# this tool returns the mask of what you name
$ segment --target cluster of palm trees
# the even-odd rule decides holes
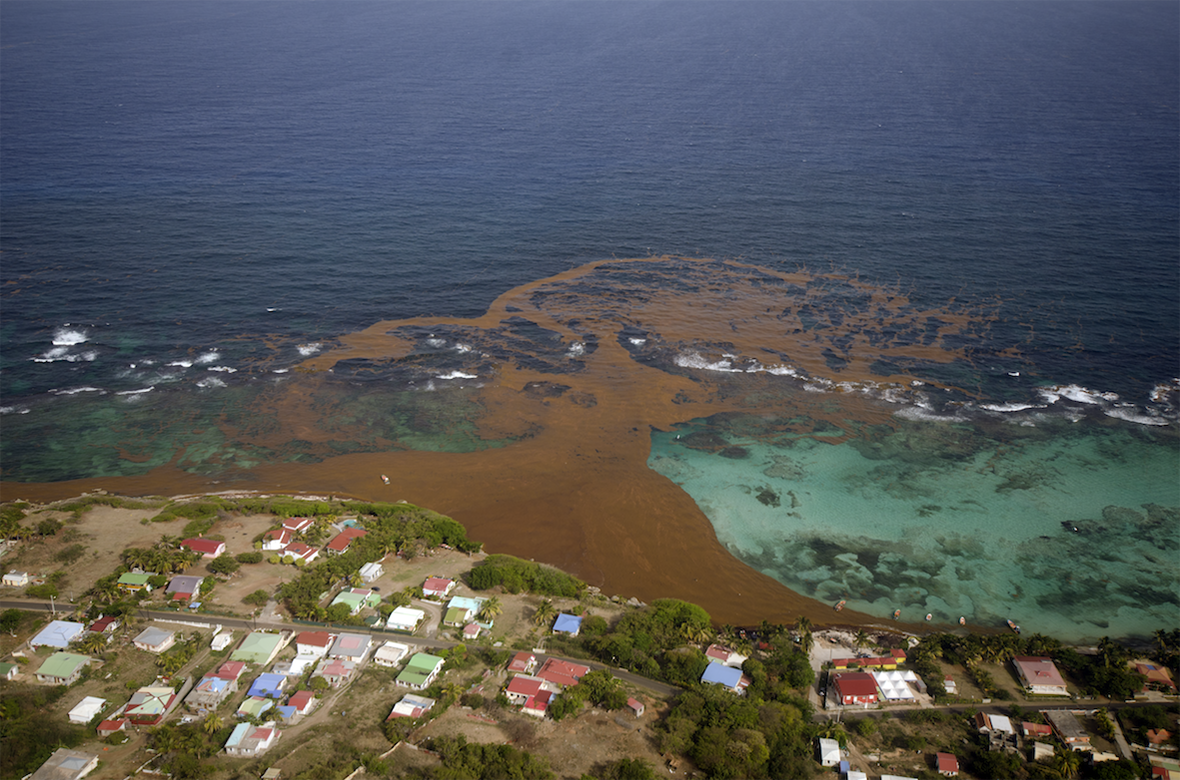
[[[183,572],[198,562],[201,556],[197,553],[180,547],[178,538],[164,535],[156,545],[150,548],[128,548],[121,553],[122,563],[130,568],[160,574]]]

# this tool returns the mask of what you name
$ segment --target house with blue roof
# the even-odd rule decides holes
[[[713,661],[707,667],[701,678],[701,682],[720,685],[740,695],[750,683],[750,679],[744,675],[741,670]]]
[[[286,678],[283,674],[271,673],[265,673],[258,676],[249,689],[248,696],[252,697],[281,699],[286,683]]]
[[[554,633],[566,633],[572,636],[576,636],[579,634],[582,621],[582,617],[562,613],[557,616],[553,626]]]

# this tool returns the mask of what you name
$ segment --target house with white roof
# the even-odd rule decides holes
[[[705,651],[705,657],[711,661],[715,661],[724,665],[740,669],[747,658],[747,657],[723,645],[717,644],[711,644]]]
[[[380,562],[370,562],[363,565],[359,571],[359,575],[362,581],[366,583],[372,582],[380,578],[384,574],[384,570]]]
[[[1068,695],[1067,687],[1060,673],[1051,659],[1047,657],[1016,656],[1011,660],[1016,668],[1021,683],[1029,693],[1049,695]]]
[[[310,563],[318,557],[320,550],[305,543],[300,541],[296,541],[288,545],[283,552],[284,556],[291,556],[296,562],[302,560],[306,563]]]
[[[262,726],[258,726],[248,723],[241,723],[237,725],[227,741],[224,751],[229,755],[244,757],[258,756],[273,746],[280,734],[273,721]]]
[[[85,630],[84,624],[70,621],[54,620],[29,641],[30,647],[48,646],[64,650],[69,647],[70,643],[81,638]]]
[[[392,642],[387,642],[375,651],[373,658],[373,662],[378,665],[388,667],[393,667],[400,663],[410,652],[409,646],[404,644]]]
[[[68,716],[70,722],[78,724],[87,724],[97,715],[102,711],[106,704],[106,700],[98,697],[90,696],[86,696],[73,708],[69,711]]]
[[[169,631],[153,626],[149,626],[132,640],[134,645],[137,649],[157,654],[162,653],[172,647],[175,643],[175,632]]]
[[[397,717],[418,718],[422,716],[434,706],[436,700],[407,693],[393,708],[386,720],[391,720]]]
[[[425,611],[408,607],[396,607],[387,620],[386,627],[392,630],[413,633],[426,617]]]
[[[825,738],[818,739],[818,746],[819,760],[822,766],[835,766],[840,763],[841,757],[840,748],[837,740]]]
[[[362,662],[368,655],[373,638],[367,634],[360,634],[340,633],[328,653],[328,657],[350,660],[357,663]]]
[[[80,780],[96,768],[99,762],[99,755],[59,747],[33,774],[29,776],[29,780]]]
[[[30,579],[28,572],[18,571],[12,571],[3,575],[2,582],[3,586],[20,587],[28,586]]]
[[[311,528],[314,524],[314,519],[305,517],[293,517],[282,520],[282,527],[297,535],[301,535]]]

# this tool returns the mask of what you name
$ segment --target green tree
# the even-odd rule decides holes
[[[1078,774],[1081,764],[1080,757],[1076,751],[1059,745],[1057,747],[1051,764],[1053,768],[1061,777],[1069,779],[1076,778]]]
[[[557,611],[550,599],[542,599],[535,610],[532,619],[534,624],[540,626],[545,626],[549,624],[557,614]]]
[[[500,598],[493,596],[486,599],[482,604],[476,619],[486,622],[494,621],[495,617],[502,613],[503,609]]]
[[[209,562],[206,567],[211,572],[215,574],[228,575],[232,574],[240,568],[241,563],[233,557],[227,554],[223,554]]]

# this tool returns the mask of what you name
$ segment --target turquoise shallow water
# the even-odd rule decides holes
[[[936,623],[955,623],[961,615],[974,625],[997,626],[1010,618],[1026,629],[1075,642],[1106,636],[1135,636],[1176,625],[1180,615],[1180,524],[1180,462],[1174,434],[1116,421],[1041,420],[1035,427],[899,420],[894,430],[881,426],[856,439],[838,444],[792,434],[750,436],[750,419],[696,420],[674,432],[655,434],[649,466],[681,485],[709,517],[722,544],[740,559],[805,595],[886,618],[899,608],[906,622],[919,622],[928,611]]]

